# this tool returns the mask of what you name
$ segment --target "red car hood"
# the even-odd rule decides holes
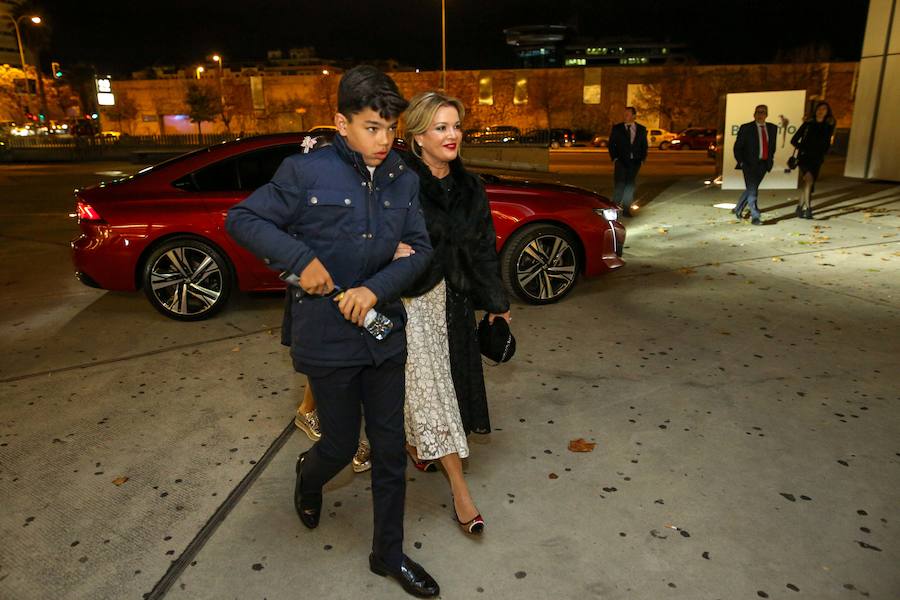
[[[552,198],[555,205],[559,206],[562,202],[572,207],[579,206],[590,208],[612,208],[616,207],[609,199],[595,192],[576,186],[558,183],[538,182],[522,178],[504,177],[482,174],[489,195],[493,192],[497,192],[495,199],[499,200],[500,196],[510,193],[517,195],[530,196],[541,198]]]

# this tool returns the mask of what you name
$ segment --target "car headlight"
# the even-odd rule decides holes
[[[592,210],[599,216],[601,216],[608,221],[613,221],[618,220],[618,210],[614,208],[607,208],[599,209],[601,208],[596,208]]]

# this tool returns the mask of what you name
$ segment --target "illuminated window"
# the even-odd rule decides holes
[[[565,66],[586,66],[586,59],[582,58],[569,58],[565,60]]]
[[[601,104],[601,76],[602,70],[599,68],[584,68],[583,99],[583,104]]]
[[[479,80],[479,105],[493,105],[492,84],[492,77],[481,77]]]
[[[516,82],[514,92],[514,104],[519,105],[528,104],[527,78],[518,78]]]

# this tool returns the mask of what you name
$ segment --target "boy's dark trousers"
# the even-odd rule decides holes
[[[374,520],[373,551],[388,567],[399,569],[403,558],[402,548],[405,495],[405,468],[406,464],[404,418],[405,374],[405,353],[387,360],[380,365],[328,368],[310,367],[303,370],[308,376],[316,402],[322,437],[308,452],[302,468],[303,492],[316,492],[349,463],[357,450],[362,413],[361,408],[365,413],[365,428],[372,450],[372,487]]]

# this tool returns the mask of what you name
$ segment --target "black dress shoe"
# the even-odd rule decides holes
[[[302,466],[306,456],[305,452],[299,456],[296,466],[296,479],[294,495],[294,500],[295,508],[302,523],[309,529],[315,529],[319,524],[323,499],[321,490],[315,493],[303,492],[301,484],[302,480]]]
[[[751,224],[758,226],[763,224],[759,218],[754,218],[751,220]]]
[[[802,207],[798,205],[796,208],[796,217],[799,218],[805,218],[805,216],[804,211]]]
[[[423,567],[404,554],[399,570],[393,570],[381,561],[375,554],[371,553],[369,557],[370,569],[373,573],[382,576],[388,576],[398,581],[407,593],[420,597],[434,597],[439,595],[440,590],[436,581],[425,571]]]
[[[812,211],[811,207],[809,207],[805,209],[804,214],[804,218],[808,219],[812,219],[813,217],[812,215]]]

